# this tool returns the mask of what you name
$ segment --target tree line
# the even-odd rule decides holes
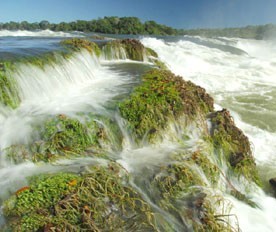
[[[209,37],[235,37],[253,39],[266,39],[275,38],[276,36],[276,25],[274,24],[265,24],[267,25],[249,26],[237,28],[233,28],[211,29],[203,29],[183,30],[185,29],[178,30],[178,34],[185,35]]]
[[[114,16],[101,18],[88,21],[83,20],[79,20],[71,22],[51,23],[46,20],[40,22],[30,23],[26,21],[18,22],[14,22],[0,23],[0,30],[43,30],[48,29],[54,31],[71,31],[92,32],[110,34],[131,34],[138,35],[136,34],[147,35],[190,35],[192,36],[197,35],[207,37],[215,37],[219,36],[224,37],[237,37],[246,38],[263,39],[269,37],[276,37],[276,25],[271,24],[256,26],[250,26],[238,28],[201,29],[193,29],[189,30],[181,29],[175,29],[165,25],[159,24],[154,21],[147,21],[143,23],[136,17],[119,17]]]
[[[138,34],[161,35],[177,35],[177,30],[165,25],[159,24],[154,21],[147,21],[143,24],[138,17],[105,17],[94,20],[88,21],[83,20],[79,20],[71,22],[51,23],[46,20],[40,22],[30,23],[26,21],[18,22],[13,22],[13,21],[6,23],[0,23],[0,30],[43,30],[48,29],[54,31],[70,31],[93,32],[111,34]]]

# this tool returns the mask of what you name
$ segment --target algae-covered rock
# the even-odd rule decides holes
[[[95,34],[96,35],[91,35],[90,38],[94,40],[106,40],[107,38],[101,35]]]
[[[228,230],[229,224],[225,223],[215,216],[216,206],[222,199],[219,198],[210,194],[206,190],[209,184],[214,185],[218,182],[220,172],[216,165],[209,160],[209,158],[204,155],[199,151],[196,152],[183,154],[178,154],[174,156],[171,164],[161,168],[159,172],[156,173],[150,184],[156,191],[154,198],[157,204],[176,218],[179,222],[185,226],[187,231],[231,231],[231,229]],[[207,180],[210,180],[210,183],[205,182],[202,175],[206,176]],[[222,211],[220,217],[224,216]]]
[[[133,188],[129,185],[127,173],[118,164],[111,163],[106,167],[91,167],[88,173],[84,173],[80,175],[68,173],[50,174],[34,177],[30,180],[30,184],[27,189],[18,192],[5,202],[3,210],[7,220],[6,230],[17,231],[156,231],[154,215],[150,207]]]
[[[129,98],[120,103],[119,108],[122,117],[128,121],[128,125],[130,129],[138,139],[142,139],[147,133],[150,137],[165,128],[168,123],[171,119],[176,119],[181,116],[184,115],[191,120],[199,115],[204,115],[208,112],[213,111],[213,99],[207,94],[203,88],[195,85],[189,81],[185,81],[179,76],[175,76],[172,72],[165,70],[155,69],[148,72],[142,77],[142,82],[132,93]]]
[[[53,52],[48,52],[34,56],[19,58],[21,59],[16,60],[16,63],[20,65],[21,64],[23,64],[35,66],[43,70],[44,70],[46,66],[53,66],[62,63],[62,61],[67,60],[71,57],[73,53],[68,51],[55,51]]]
[[[101,52],[101,51],[97,44],[88,40],[84,39],[76,38],[71,38],[73,39],[68,39],[61,41],[61,43],[62,45],[73,49],[74,50],[78,51],[82,49],[85,49],[91,53],[93,53],[97,56],[100,56]]]
[[[121,134],[117,124],[110,119],[101,116],[89,115],[82,123],[77,119],[66,116],[61,114],[46,121],[40,130],[40,139],[35,141],[31,144],[27,145],[22,144],[20,145],[14,145],[6,149],[7,156],[17,163],[18,163],[28,160],[35,162],[41,161],[48,162],[54,161],[60,158],[82,156],[102,156],[107,152],[121,149]]]
[[[239,174],[241,174],[247,178],[247,179],[255,181],[257,183],[259,183],[259,179],[256,166],[252,152],[250,147],[250,143],[247,136],[236,126],[228,110],[224,109],[223,110],[215,112],[209,115],[210,120],[212,125],[210,133],[213,140],[213,143],[216,150],[222,150],[223,154],[225,157],[229,165],[229,167]]]
[[[140,41],[133,39],[124,39],[122,40],[116,40],[110,41],[105,44],[102,49],[103,51],[103,55],[104,55],[106,59],[129,59],[137,61],[143,61],[149,57],[157,58],[157,54],[156,52],[149,48],[144,47],[144,46]]]
[[[10,62],[2,62],[4,63],[0,63],[0,103],[1,103],[12,108],[16,108],[19,104],[20,101],[18,93],[17,84],[14,79],[13,79],[11,74],[14,67],[12,63]]]

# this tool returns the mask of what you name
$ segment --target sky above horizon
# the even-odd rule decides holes
[[[45,0],[41,1],[37,0],[0,0],[0,22],[8,22],[12,21],[19,22],[23,21],[34,22],[39,22],[43,20],[47,20],[52,23],[67,22],[78,20],[90,20],[104,17],[105,16],[116,16],[120,17],[129,16],[134,16],[140,18],[142,22],[149,20],[153,20],[158,23],[167,25],[176,28],[181,28],[185,29],[194,28],[238,27],[250,25],[258,25],[270,23],[276,23],[276,0],[172,0],[168,1],[162,0],[141,0],[137,1],[125,0]]]

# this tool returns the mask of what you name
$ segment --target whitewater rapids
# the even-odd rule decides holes
[[[259,41],[255,40],[222,38],[212,39],[197,37],[185,37],[174,42],[153,38],[144,38],[141,40],[144,45],[153,49],[157,52],[161,60],[166,63],[175,74],[183,76],[185,80],[189,80],[205,88],[214,98],[218,108],[226,108],[230,110],[237,126],[242,129],[249,138],[259,171],[265,187],[268,188],[268,180],[276,176],[276,109],[275,105],[276,99],[276,41]],[[257,202],[260,207],[255,209],[230,197],[230,199],[234,206],[231,212],[237,215],[241,230],[245,232],[270,232],[275,231],[276,225],[276,216],[275,212],[276,204],[276,200],[271,193],[264,193],[261,189],[257,188],[251,195],[253,201]]]
[[[276,155],[276,108],[274,104],[276,96],[276,43],[252,40],[219,38],[215,39],[207,39],[199,37],[181,37],[174,39],[141,38],[141,42],[146,46],[155,50],[162,61],[175,73],[203,87],[214,97],[217,108],[229,108],[237,126],[243,130],[250,139],[258,169],[265,184],[269,178],[276,177]],[[108,61],[97,58],[84,51],[75,55],[68,60],[63,60],[59,64],[46,66],[43,71],[35,66],[23,64],[18,66],[15,78],[19,86],[19,91],[22,101],[19,107],[13,110],[0,106],[0,146],[2,150],[13,144],[27,143],[37,136],[34,128],[48,117],[58,114],[66,114],[73,117],[78,117],[77,113],[94,111],[103,114],[111,114],[107,107],[108,103],[117,96],[126,93],[125,86],[132,85],[140,74],[131,72],[126,68],[123,72],[113,66],[129,64],[129,61]],[[250,195],[251,199],[258,204],[259,208],[253,208],[223,192],[223,185],[219,191],[228,200],[233,204],[230,214],[236,214],[240,229],[244,232],[270,232],[275,231],[276,225],[276,200],[269,191],[265,192],[261,189],[256,187],[251,190]],[[44,165],[38,166],[31,163],[25,163],[18,165],[7,164],[1,157],[0,170],[0,198],[5,199],[10,193],[27,184],[26,177],[39,173],[63,171],[73,168],[77,168],[85,163],[93,164],[103,162],[102,160],[88,159],[64,160],[54,165]],[[125,146],[121,154],[117,154],[118,161],[132,174],[141,174],[138,170],[146,165],[153,166],[166,161],[168,152],[177,151],[178,147],[170,141],[165,141],[159,148],[147,146],[137,149],[132,147],[130,141]],[[70,37],[75,35],[70,33],[35,32],[14,32],[0,31],[0,37],[13,36],[34,37]],[[243,182],[235,182],[236,188],[242,189]],[[198,139],[197,134],[191,131],[191,138]],[[189,147],[193,148],[196,144],[192,143]],[[265,185],[266,189],[270,189]]]

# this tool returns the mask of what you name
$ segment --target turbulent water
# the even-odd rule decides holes
[[[231,112],[238,127],[242,129],[249,138],[251,142],[258,169],[265,184],[266,193],[254,185],[250,191],[250,198],[260,206],[253,208],[227,194],[223,183],[218,188],[212,190],[214,194],[221,194],[233,205],[229,213],[238,217],[233,219],[233,224],[238,222],[241,230],[246,232],[261,231],[275,231],[276,225],[276,200],[269,191],[268,179],[276,176],[276,158],[275,154],[276,146],[276,107],[274,103],[276,99],[276,42],[239,39],[218,38],[210,39],[196,37],[154,38],[139,38],[144,45],[155,50],[162,61],[175,73],[205,88],[215,100],[217,108],[228,108]],[[19,91],[22,101],[19,107],[14,110],[0,106],[0,147],[2,151],[7,147],[13,144],[26,143],[37,136],[34,128],[46,118],[56,114],[64,114],[79,118],[77,112],[95,112],[105,115],[115,114],[111,106],[114,100],[121,97],[131,91],[141,73],[148,69],[149,63],[133,62],[126,60],[105,60],[103,57],[99,59],[86,52],[76,54],[68,60],[62,60],[59,64],[46,66],[43,70],[33,66],[24,64],[18,66],[15,78],[19,86]],[[27,56],[60,49],[58,43],[64,37],[73,37],[77,34],[45,32],[20,32],[0,31],[0,58],[5,59],[20,56]],[[28,162],[18,165],[11,164],[4,159],[4,152],[2,152],[0,162],[0,197],[5,200],[10,194],[26,184],[26,177],[39,173],[48,172],[55,172],[59,170],[77,169],[85,163],[95,164],[102,161],[91,158],[59,161],[56,165],[42,165],[38,166]],[[135,181],[135,177],[141,175],[141,168],[158,166],[167,161],[167,153],[181,149],[173,141],[164,139],[158,148],[146,145],[138,149],[132,146],[131,140],[125,132],[125,142],[123,151],[119,154],[114,154],[114,158],[120,163],[132,174],[137,189],[144,193],[143,186],[139,186],[139,181]],[[202,145],[194,143],[198,138],[197,132],[191,126],[190,133],[192,138],[189,144],[189,150]],[[237,189],[243,189],[243,183],[233,181]],[[181,226],[176,226],[177,230],[184,230]]]
[[[221,107],[230,109],[236,123],[246,134],[252,143],[252,147],[259,171],[264,181],[268,183],[268,179],[275,176],[276,172],[275,168],[276,160],[275,152],[276,150],[276,109],[275,105],[276,95],[276,57],[275,49],[276,43],[273,41],[262,41],[239,39],[228,39],[224,38],[210,39],[185,37],[175,42],[167,42],[164,40],[152,38],[146,38],[142,39],[143,44],[150,47],[156,51],[161,59],[166,62],[173,72],[184,77],[205,88],[214,97],[217,107]],[[257,190],[252,194],[252,198],[260,205],[260,209],[254,209],[242,203],[234,201],[234,205],[233,212],[238,216],[240,225],[242,231],[275,231],[276,220],[276,216],[273,212],[276,205],[276,200],[270,196],[266,195],[261,190]]]

